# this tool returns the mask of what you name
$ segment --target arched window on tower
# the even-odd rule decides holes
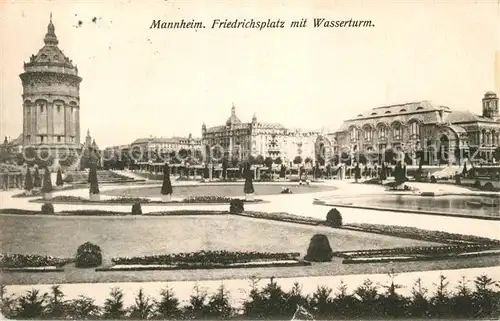
[[[380,125],[378,129],[378,133],[379,139],[383,139],[387,138],[387,126],[382,124],[383,125]]]

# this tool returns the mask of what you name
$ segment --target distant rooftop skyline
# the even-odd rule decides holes
[[[2,67],[0,94],[0,137],[9,136],[15,139],[22,131],[22,88],[19,76],[26,61],[41,48],[51,12],[60,49],[76,64],[83,80],[80,89],[82,138],[88,127],[99,146],[127,144],[140,137],[155,136],[200,136],[203,121],[210,127],[224,124],[234,102],[240,120],[251,120],[254,112],[260,121],[281,124],[288,128],[333,129],[340,127],[343,121],[378,106],[426,100],[455,109],[481,114],[481,99],[487,90],[500,91],[500,84],[495,85],[495,52],[500,50],[500,11],[498,2],[460,2],[438,3],[429,0],[420,3],[368,2],[336,2],[328,4],[322,1],[258,3],[222,2],[209,5],[171,1],[92,3],[71,1],[9,2],[2,5],[1,37]],[[266,19],[271,15],[286,21],[320,17],[331,19],[372,19],[374,28],[318,29],[314,28],[271,30],[162,30],[148,29],[153,19],[171,21],[196,18],[209,24],[214,19]]]

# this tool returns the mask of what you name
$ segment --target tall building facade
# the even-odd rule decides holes
[[[298,129],[289,129],[278,123],[260,122],[255,114],[250,122],[242,122],[237,116],[234,104],[231,109],[231,114],[223,125],[208,127],[204,124],[202,126],[202,140],[204,145],[212,149],[220,148],[224,152],[236,157],[244,158],[250,155],[254,157],[261,156],[275,159],[279,157],[284,162],[292,162],[298,155],[303,159],[310,158],[314,158],[315,143],[319,132],[313,131],[306,131]]]
[[[422,151],[424,155],[425,163],[434,165],[445,162],[452,163],[458,163],[460,157],[491,158],[492,152],[500,145],[500,133],[499,100],[495,92],[487,91],[481,100],[482,112],[479,116],[469,111],[459,111],[427,101],[414,102],[388,106],[376,107],[345,121],[339,130],[326,136],[333,155],[364,153],[382,154],[388,149],[399,149],[407,152],[409,163],[417,164],[417,152]],[[446,160],[440,159],[439,152],[447,152]],[[324,144],[325,140],[321,138],[317,144]]]
[[[24,62],[24,71],[20,76],[23,88],[23,146],[31,146],[66,147],[75,149],[80,148],[80,105],[79,88],[82,78],[78,76],[78,68],[58,47],[59,42],[55,33],[55,29],[51,16],[44,39],[44,46],[35,54],[31,56],[29,62]]]

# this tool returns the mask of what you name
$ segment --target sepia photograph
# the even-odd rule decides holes
[[[137,0],[0,0],[0,318],[24,320],[309,320],[500,320],[500,0],[467,1],[319,0],[223,1]]]

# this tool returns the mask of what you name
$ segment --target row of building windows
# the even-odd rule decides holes
[[[46,135],[36,135],[36,143],[48,143],[48,136]],[[58,135],[60,136],[55,136],[55,141],[59,143],[64,141],[64,136]],[[69,139],[69,142],[74,143],[75,141],[75,137],[73,136],[71,136],[67,139]],[[26,135],[26,139],[28,142],[31,141],[31,135]]]
[[[403,129],[401,125],[397,124],[392,127],[392,136],[394,140],[401,140],[403,135],[402,134]],[[364,141],[369,141],[373,140],[373,136],[376,131],[373,127],[366,127],[362,130],[363,134]],[[420,125],[416,122],[412,122],[410,125],[410,137],[414,137],[418,138],[420,135]],[[357,141],[360,137],[360,132],[361,130],[356,127],[351,127],[350,132],[350,137],[352,141]],[[388,128],[385,126],[380,126],[378,129],[378,135],[379,139],[387,138],[388,134]]]

